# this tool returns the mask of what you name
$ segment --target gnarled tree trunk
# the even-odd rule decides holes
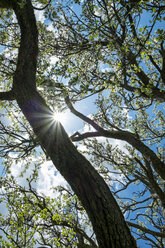
[[[136,243],[130,232],[119,207],[109,188],[103,179],[84,156],[79,153],[69,138],[61,124],[57,122],[53,122],[52,112],[43,99],[37,91],[35,77],[36,73],[38,46],[38,33],[32,5],[30,0],[27,0],[25,4],[20,0],[15,0],[11,1],[8,0],[4,1],[0,1],[0,7],[12,7],[17,17],[21,31],[21,41],[19,50],[17,66],[13,80],[13,87],[11,91],[0,95],[0,99],[7,100],[17,99],[16,100],[20,108],[32,127],[42,146],[56,167],[70,185],[82,203],[92,223],[98,242],[100,248],[132,248],[136,247]]]

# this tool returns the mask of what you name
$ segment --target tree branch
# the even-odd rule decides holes
[[[71,137],[70,135],[70,138],[73,142],[78,141],[80,141],[87,138],[99,137],[103,136],[103,134],[97,131],[95,132],[88,132],[81,134],[79,132],[75,132]]]
[[[153,231],[145,227],[143,227],[137,224],[127,221],[127,224],[132,227],[139,229],[144,232],[152,235],[155,237],[155,236],[163,238],[165,238],[165,233],[161,233],[159,232]]]
[[[72,104],[70,100],[68,95],[66,96],[65,97],[65,101],[68,107],[72,113],[76,115],[76,116],[80,118],[92,126],[101,134],[102,130],[104,133],[104,129],[101,127],[96,123],[88,117],[84,115],[75,109]]]
[[[12,8],[12,0],[0,0],[0,8],[4,8],[7,9]]]
[[[40,10],[38,11],[46,9],[48,7],[52,0],[49,0],[49,1],[44,7],[40,8],[34,6],[32,7],[36,10]]]
[[[11,90],[7,92],[0,92],[0,100],[9,100],[10,101],[15,100],[15,95],[13,90]]]
[[[71,136],[72,141],[80,141],[86,138],[98,137],[102,136],[103,137],[117,139],[125,141],[129,143],[129,144],[140,152],[141,152],[144,157],[147,161],[151,163],[157,173],[165,180],[165,165],[150,148],[146,145],[140,140],[139,140],[135,134],[128,131],[120,130],[106,130],[102,128],[96,123],[88,117],[87,117],[78,111],[74,109],[74,108],[69,99],[69,97],[68,97],[66,98],[65,98],[67,105],[71,111],[73,113],[78,117],[80,118],[92,126],[98,131],[96,132],[88,132],[81,134],[77,132]]]

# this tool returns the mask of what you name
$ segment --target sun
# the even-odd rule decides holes
[[[54,112],[53,117],[54,121],[58,121],[59,122],[64,123],[66,119],[66,114],[63,112]]]

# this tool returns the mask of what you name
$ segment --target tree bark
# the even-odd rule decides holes
[[[70,185],[82,203],[92,223],[97,239],[100,248],[132,248],[137,247],[134,239],[131,234],[120,209],[109,188],[103,179],[84,156],[79,153],[69,138],[61,124],[53,121],[53,116],[51,110],[37,91],[36,86],[36,74],[38,45],[38,35],[36,23],[32,5],[30,0],[26,0],[24,3],[20,0],[12,0],[12,7],[16,14],[21,31],[21,40],[18,57],[17,66],[13,80],[13,89],[16,100],[20,108],[32,127],[42,146],[54,164]]]

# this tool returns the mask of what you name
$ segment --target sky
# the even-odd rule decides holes
[[[79,130],[80,132],[84,130],[85,129],[84,124],[83,122],[68,111],[67,111],[64,119],[61,119],[61,123],[62,123],[65,129],[68,133],[69,134],[73,134],[73,132]],[[82,102],[76,104],[75,107],[76,108],[82,113],[85,115],[90,115],[90,114],[95,112],[96,111],[96,107],[94,103],[95,99],[95,96],[91,98],[93,99],[87,99]],[[124,146],[126,142],[123,142],[118,140],[110,139],[110,143],[115,146],[117,145],[122,149],[126,152],[126,150],[124,147]],[[143,26],[149,22],[150,15],[146,13],[145,12],[141,19],[139,26],[139,29],[142,25]],[[130,196],[135,189],[134,189],[131,184],[131,187],[128,187],[128,190],[124,192],[122,192],[123,196],[127,197]],[[146,247],[146,244],[144,240],[138,240],[138,242],[139,248],[143,248]],[[154,27],[153,31],[158,28],[164,28],[164,23],[159,23]],[[36,13],[37,18],[38,18],[43,21],[42,16],[40,13]],[[79,149],[83,149],[85,148],[80,146]],[[105,67],[106,70],[106,64],[104,67]],[[73,122],[74,124],[74,125],[72,124]],[[118,179],[121,180],[121,178]],[[140,184],[139,187],[141,187]],[[155,151],[154,147],[153,148]]]
[[[37,190],[39,193],[43,193],[50,196],[50,197],[54,197],[54,192],[52,188],[53,187],[55,187],[59,185],[65,186],[67,183],[54,166],[51,161],[47,160],[42,166],[39,172],[39,178],[35,186]],[[70,137],[75,131],[80,131],[87,130],[87,126],[84,126],[84,122],[74,115],[68,110],[64,113],[66,114],[61,115],[59,120],[62,124]],[[24,175],[24,178],[19,177],[20,174],[22,170],[24,161],[21,161],[17,163],[13,163],[11,167],[11,174],[16,178],[17,178],[18,183],[22,186],[27,186],[27,183],[25,179],[26,177],[28,178],[31,173],[32,167],[33,165],[28,169]],[[88,98],[80,102],[76,103],[75,107],[85,115],[88,116],[96,111],[96,107],[94,103],[95,99],[94,95],[93,97]],[[45,20],[42,11],[39,11],[35,10],[35,14],[38,21],[44,22]],[[124,142],[112,139],[111,140],[111,144],[115,145],[119,145],[119,147],[124,149]],[[6,212],[5,206],[0,205],[1,211]],[[140,242],[139,243],[139,248],[143,248],[144,242],[142,241]],[[51,57],[53,58],[50,58],[52,64],[56,61],[56,57]],[[83,146],[80,145],[78,149],[83,150]],[[3,169],[0,165],[0,175]],[[147,17],[148,16],[146,16],[143,21],[145,21]],[[52,28],[52,26],[50,26],[50,31]],[[33,157],[32,161],[35,162]],[[0,160],[0,164],[1,162],[3,160]]]

